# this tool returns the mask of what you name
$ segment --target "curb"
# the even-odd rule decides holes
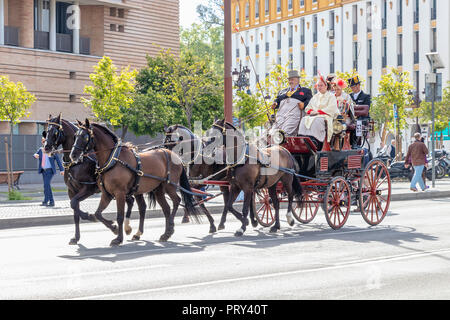
[[[12,219],[0,219],[0,230],[20,228],[39,227],[46,226],[69,225],[74,223],[73,216],[72,214],[64,215],[40,217],[10,218]],[[450,197],[450,191],[432,191],[428,192],[422,192],[391,195],[391,201],[402,201],[426,199],[434,199]],[[146,219],[157,218],[164,218],[164,215],[160,209],[151,209],[146,211]],[[217,205],[215,206],[207,206],[208,211],[213,215],[221,215],[223,211],[223,205]],[[116,213],[109,212],[102,215],[107,219],[112,220],[116,220]],[[139,218],[138,210],[132,210],[131,220],[138,220]],[[184,213],[184,209],[179,209],[177,212],[176,217],[182,217]],[[242,204],[236,204],[235,207],[239,212],[242,208]],[[280,208],[286,208],[288,204],[282,203]],[[80,224],[87,223],[91,223],[91,222],[80,220]],[[206,217],[202,215],[202,220],[207,221]],[[232,216],[232,214],[228,212],[228,216]]]

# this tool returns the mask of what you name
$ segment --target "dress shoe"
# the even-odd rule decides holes
[[[40,206],[47,206],[47,203],[46,202],[42,202]]]
[[[50,207],[54,207],[55,206],[54,202],[49,203],[47,206]]]

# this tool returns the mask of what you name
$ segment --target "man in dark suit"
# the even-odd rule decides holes
[[[361,84],[360,80],[358,76],[355,76],[347,80],[352,92],[350,95],[351,99],[353,100],[356,105],[368,105],[370,110],[371,100],[371,96],[365,93],[361,89]],[[356,131],[351,131],[350,136],[351,143],[353,149],[357,148],[361,141],[356,135]],[[368,120],[364,117],[360,117],[356,120]]]
[[[64,175],[64,169],[58,154],[51,155],[44,152],[44,149],[42,146],[34,155],[35,158],[39,160],[38,174],[42,174],[43,178],[44,186],[44,200],[41,205],[46,206],[52,207],[55,205],[53,196],[51,188],[51,181],[56,171],[55,160],[58,165],[61,175]],[[44,130],[42,140],[42,144],[44,147],[46,134]]]
[[[350,96],[357,106],[358,105],[368,105],[370,108],[371,102],[371,96],[365,93],[361,90],[361,85],[360,80],[358,76],[356,76],[348,80],[349,85],[352,91],[351,95]]]

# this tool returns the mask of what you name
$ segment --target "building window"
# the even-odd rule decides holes
[[[110,24],[110,31],[116,31],[116,24]]]
[[[369,0],[366,5],[367,25],[367,32],[372,32],[372,4]]]
[[[34,0],[34,30],[38,31],[49,32],[50,20],[50,5],[48,0]]]
[[[383,5],[382,12],[382,29],[386,29],[387,25],[387,0],[383,0],[382,7]]]
[[[289,69],[292,70],[293,68],[293,54],[289,54]]]
[[[414,49],[414,64],[418,64],[419,62],[419,33],[420,32],[416,31],[414,33],[414,39],[413,43]]]
[[[432,28],[431,31],[431,52],[436,52],[437,50],[437,35],[436,28]]]
[[[238,24],[239,24],[239,7],[237,4],[235,11],[235,23]]]
[[[120,18],[124,18],[125,16],[125,10],[123,9],[118,9],[118,17]]]
[[[330,30],[334,31],[335,29],[335,14],[333,10],[332,12],[331,10],[329,18],[330,17],[329,25]]]
[[[397,19],[397,26],[402,26],[403,7],[403,0],[397,0],[397,12],[398,10]]]
[[[123,33],[124,31],[125,33],[124,29],[124,25],[119,25],[118,27],[118,31]]]
[[[370,70],[372,69],[372,41],[370,38],[368,41],[367,53],[368,51],[368,63],[367,67],[369,71]]]
[[[303,50],[301,53],[301,69],[304,70],[305,68],[305,53]]]
[[[289,47],[292,47],[293,45],[293,26],[291,25],[289,25]]]
[[[437,12],[436,5],[437,7],[437,2],[436,0],[432,0],[431,3],[431,20],[436,20],[437,16]]]
[[[116,8],[110,8],[110,16],[115,17],[116,17],[116,12],[117,12]]]
[[[398,66],[402,66],[403,64],[402,58],[403,56],[403,47],[402,38],[403,38],[402,34],[399,34],[398,37],[397,41],[398,55],[398,60],[397,62]]]
[[[70,94],[69,97],[69,101],[73,103],[74,102],[76,102],[76,95],[74,94]]]
[[[372,82],[373,84],[372,76],[369,76],[368,79],[367,83],[368,82],[367,86],[368,94],[372,95]]]
[[[353,5],[352,8],[352,12],[353,12],[352,16],[353,22],[353,35],[356,35],[358,32],[358,23],[357,25],[358,18],[357,5]]]
[[[257,0],[255,4],[255,18],[259,18],[259,12],[260,8],[259,4],[259,0]]]
[[[313,18],[313,42],[316,43],[317,41],[317,15],[314,15]]]
[[[300,24],[300,30],[301,28],[300,35],[300,41],[301,45],[304,45],[305,43],[305,20],[306,19],[302,18]]]
[[[281,12],[281,0],[277,0],[277,13]]]
[[[237,48],[236,51],[236,58],[239,58],[240,54],[239,53],[239,48]]]
[[[386,68],[387,64],[387,39],[388,38],[384,37],[382,39],[382,68]]]
[[[277,24],[277,49],[280,50],[281,48],[281,24]]]
[[[245,6],[245,20],[248,21],[249,19],[249,3],[247,2]]]
[[[357,70],[358,68],[358,42],[353,42],[353,68]]]
[[[300,0],[300,7],[304,7],[305,3],[304,0]]]
[[[74,71],[70,71],[69,74],[69,79],[76,79],[76,72]]]
[[[269,52],[270,46],[269,42],[266,42],[265,45],[265,51],[268,52]]]
[[[330,57],[330,73],[334,73],[335,71],[335,55],[334,46],[331,46]]]
[[[419,21],[419,0],[414,0],[415,4],[414,5],[414,23],[418,23]]]
[[[269,0],[265,0],[265,14],[266,16],[269,15],[269,8],[270,10],[269,4]]]
[[[259,44],[256,44],[255,49],[255,54],[259,54]]]
[[[291,10],[293,9],[293,1],[292,0],[288,0],[288,9]]]

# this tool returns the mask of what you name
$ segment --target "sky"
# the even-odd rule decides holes
[[[196,10],[197,5],[206,3],[206,0],[181,0],[179,1],[180,5],[180,26],[184,27],[188,27],[194,22],[198,22],[198,16]]]

